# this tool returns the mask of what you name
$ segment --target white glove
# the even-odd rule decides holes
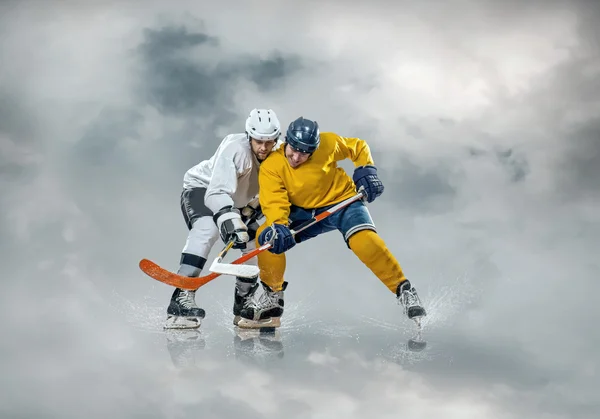
[[[248,229],[246,225],[242,220],[239,211],[235,208],[229,207],[225,207],[215,214],[216,219],[215,221],[220,233],[220,236],[224,243],[227,243],[234,238],[234,248],[244,244],[249,241]]]

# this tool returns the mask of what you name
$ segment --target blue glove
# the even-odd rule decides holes
[[[287,226],[280,224],[273,224],[275,232],[275,238],[269,251],[275,254],[280,254],[290,249],[296,245],[295,239],[290,230]],[[258,241],[261,246],[272,239],[274,229],[269,227],[264,229],[259,236]]]
[[[353,175],[353,180],[356,185],[357,189],[364,188],[364,192],[368,203],[372,202],[383,193],[384,189],[383,183],[380,180],[377,175],[377,170],[375,166],[369,165],[361,166],[356,168]]]

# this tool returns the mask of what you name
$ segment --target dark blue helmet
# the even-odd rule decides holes
[[[289,126],[286,133],[286,141],[294,150],[305,153],[312,153],[316,151],[320,142],[320,134],[318,122],[300,117],[293,121]]]

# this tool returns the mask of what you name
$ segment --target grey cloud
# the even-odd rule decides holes
[[[311,408],[308,401],[303,401],[290,399],[282,401],[281,411],[289,412],[289,419],[302,419],[310,416],[309,415],[315,413],[315,409]]]
[[[557,69],[553,76],[547,83],[557,87],[552,93],[551,100],[545,107],[545,111],[549,118],[558,118],[549,122],[549,128],[554,129],[553,136],[557,137],[563,148],[557,158],[558,163],[554,168],[555,179],[563,194],[567,196],[583,198],[589,193],[597,195],[599,190],[600,168],[600,120],[594,110],[600,109],[600,80],[590,70],[593,66],[600,67],[600,54],[586,63],[576,62]],[[565,115],[570,114],[576,119],[571,122],[565,117],[557,117],[561,114]],[[537,95],[541,96],[547,91],[544,85],[539,88]]]
[[[600,79],[597,72],[600,67],[600,51],[599,47],[600,31],[597,24],[597,18],[600,14],[600,9],[597,2],[580,1],[576,3],[579,11],[577,28],[579,35],[578,44],[568,48],[569,58],[559,64],[542,77],[536,79],[528,96],[529,100],[536,104],[543,120],[536,122],[541,130],[546,130],[548,139],[556,140],[561,146],[556,159],[557,163],[553,168],[555,183],[560,191],[557,197],[561,200],[567,197],[579,199],[590,193],[596,195],[599,188],[600,170],[600,120],[597,115],[600,105]],[[540,143],[539,147],[545,150],[550,147],[549,143]]]
[[[496,156],[499,161],[505,168],[510,178],[513,182],[519,182],[524,180],[530,172],[529,166],[526,158],[524,155],[517,153],[512,149],[505,150],[496,151]]]
[[[260,90],[270,90],[279,82],[302,68],[300,59],[296,56],[287,56],[275,50],[266,59],[244,54],[230,59],[222,58],[219,49],[218,38],[201,33],[189,32],[186,28],[174,27],[166,27],[156,30],[148,28],[145,32],[145,38],[139,50],[145,69],[143,83],[138,87],[143,98],[166,114],[188,114],[192,112],[199,114],[205,113],[209,115],[224,113],[232,117],[228,109],[232,101],[235,90],[240,79],[252,80]],[[197,60],[190,58],[196,53],[200,54]],[[216,65],[213,57],[217,57]]]
[[[35,120],[31,117],[26,105],[17,95],[12,93],[6,86],[0,86],[0,226],[0,253],[2,257],[2,265],[6,270],[17,269],[19,265],[21,248],[15,241],[13,230],[15,223],[14,218],[16,214],[14,207],[20,205],[15,191],[28,187],[30,182],[38,176],[43,170],[41,166],[44,162],[43,156],[44,150],[41,144],[37,140],[37,134]]]
[[[231,74],[223,69],[211,70],[209,66],[211,53],[219,46],[216,39],[202,33],[190,33],[184,28],[172,28],[168,27],[156,30],[150,29],[145,30],[143,43],[139,47],[139,53],[144,66],[144,77],[138,88],[144,100],[157,107],[162,112],[169,114],[187,114],[200,111],[210,111],[211,107],[222,106],[234,89],[230,84]],[[191,53],[194,47],[198,47],[207,55],[206,64],[194,62],[187,54]]]
[[[567,133],[568,137],[573,138],[574,147],[571,152],[569,165],[573,172],[575,184],[589,192],[600,192],[600,118],[595,118],[584,125],[571,134]]]
[[[10,91],[8,85],[4,86],[0,85],[0,166],[1,184],[10,180],[15,181],[31,178],[36,170],[35,165],[26,165],[40,150],[36,148],[36,121],[29,114],[29,110],[16,92]]]
[[[118,161],[124,157],[123,152],[119,150],[119,145],[127,138],[140,139],[139,130],[143,117],[138,111],[128,108],[120,109],[107,107],[101,110],[95,119],[87,126],[83,135],[73,149],[72,161],[81,164],[80,171],[96,168],[110,170],[117,168],[121,170],[127,170],[126,161]]]
[[[421,213],[434,212],[444,213],[452,210],[452,201],[456,193],[456,189],[452,184],[451,172],[443,165],[427,167],[413,163],[409,156],[380,152],[372,152],[375,162],[382,172],[380,175],[384,182],[386,199],[396,203],[401,207],[406,209],[411,208]]]
[[[269,90],[277,87],[279,82],[292,75],[296,72],[302,69],[301,59],[297,56],[285,57],[281,53],[273,52],[270,57],[264,60],[257,60],[250,57],[247,62],[240,63],[240,66],[249,65],[250,78],[263,90]]]
[[[496,147],[492,150],[488,150],[480,148],[467,147],[465,158],[486,159],[490,160],[490,164],[499,163],[503,168],[508,178],[513,182],[521,182],[526,180],[527,176],[531,173],[531,169],[525,154],[524,152],[518,152],[511,148],[504,148]]]
[[[564,132],[565,140],[568,144],[565,152],[561,159],[561,163],[556,169],[556,176],[565,196],[572,198],[584,199],[591,194],[596,197],[600,196],[600,118],[595,118],[582,123],[576,127]]]
[[[12,138],[27,141],[36,132],[33,128],[35,122],[28,116],[29,111],[19,96],[18,91],[13,91],[10,87],[8,83],[4,85],[0,85],[0,133],[4,134]]]
[[[181,410],[182,417],[191,417],[196,415],[221,417],[232,418],[241,417],[251,419],[260,419],[264,417],[261,413],[255,410],[246,403],[237,401],[231,397],[227,397],[226,395],[217,395],[204,402],[187,406]]]
[[[584,48],[589,52],[597,57],[598,57],[600,53],[598,41],[600,38],[600,29],[597,24],[597,20],[600,15],[600,5],[595,0],[579,0],[575,3],[578,7],[579,14],[577,12],[578,22],[578,30],[580,37],[580,46]]]
[[[359,122],[353,121],[349,123],[351,127],[342,131],[335,131],[341,135],[349,137],[357,137],[367,141],[380,176],[385,187],[385,191],[381,199],[395,203],[397,207],[405,209],[416,209],[420,214],[431,213],[444,213],[452,210],[452,201],[456,193],[456,187],[451,183],[454,181],[451,170],[448,170],[448,162],[434,161],[428,165],[417,164],[412,161],[414,157],[407,153],[403,153],[395,150],[389,150],[386,146],[378,147],[376,143],[377,137],[375,128],[378,124],[373,120]],[[425,141],[429,135],[425,128],[404,119],[400,119],[406,134]],[[343,161],[339,163],[351,177],[355,166],[348,161]],[[402,141],[402,132],[399,132],[395,141]],[[358,125],[352,127],[353,122]]]
[[[144,35],[144,42],[139,46],[140,51],[147,60],[154,61],[162,61],[167,57],[171,57],[181,52],[185,53],[190,48],[206,44],[210,46],[219,46],[218,38],[202,33],[189,33],[186,27],[181,26],[179,27],[165,27],[156,30],[152,29],[145,29],[143,33]]]

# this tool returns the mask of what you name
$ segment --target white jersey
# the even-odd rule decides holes
[[[239,208],[246,206],[258,193],[259,189],[258,182],[258,171],[259,163],[251,149],[251,145],[245,133],[241,134],[230,134],[224,138],[214,154],[209,160],[205,160],[191,168],[185,173],[183,185],[184,189],[199,188],[206,188],[205,204],[214,214],[222,208],[229,205]]]

